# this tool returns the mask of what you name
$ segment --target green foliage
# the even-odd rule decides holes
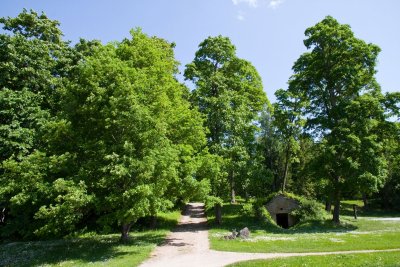
[[[62,78],[68,76],[72,68],[73,63],[76,59],[76,54],[72,48],[67,43],[62,41],[62,31],[58,28],[59,23],[50,19],[44,14],[39,14],[32,10],[28,12],[25,8],[16,18],[0,18],[0,23],[3,24],[4,33],[0,35],[0,88],[7,88],[11,90],[19,91],[25,89],[44,96],[40,103],[42,108],[46,108],[55,107],[54,99],[56,92],[54,89],[60,85]]]
[[[291,92],[280,89],[275,92],[275,96],[277,97],[277,101],[274,105],[274,120],[273,122],[276,127],[279,137],[284,145],[283,151],[284,165],[281,190],[285,191],[288,178],[290,163],[297,161],[296,155],[300,149],[299,142],[300,135],[305,122],[300,113],[303,105],[298,97]]]
[[[300,202],[299,207],[291,212],[291,216],[292,215],[296,218],[297,218],[300,223],[312,220],[322,220],[325,218],[326,214],[321,204],[314,200],[313,200],[302,198]]]
[[[258,198],[254,201],[253,206],[253,212],[256,218],[261,221],[267,224],[268,225],[272,225],[276,226],[276,224],[275,222],[268,211],[265,206],[269,201],[270,200],[269,197],[267,198]]]
[[[2,185],[0,192],[0,198],[2,203],[7,209],[9,218],[7,218],[6,224],[2,226],[1,236],[15,236],[25,238],[32,238],[33,232],[38,225],[32,222],[32,217],[41,205],[45,204],[51,189],[45,179],[47,167],[48,159],[43,153],[35,152],[25,157],[20,162],[13,159],[9,159],[2,162],[2,169],[4,172],[0,177],[0,181]]]
[[[205,169],[196,173],[203,166],[212,165],[207,149],[203,151],[206,142],[202,116],[197,110],[191,108],[188,88],[178,82],[175,76],[178,64],[174,57],[173,45],[160,38],[147,36],[139,29],[131,31],[131,38],[103,46],[100,42],[82,40],[74,47],[63,41],[58,22],[50,20],[43,14],[25,10],[15,18],[2,18],[0,22],[6,32],[0,35],[0,121],[1,160],[0,179],[3,185],[0,191],[0,206],[6,208],[6,224],[1,226],[2,235],[27,238],[51,236],[62,236],[85,228],[89,219],[92,228],[96,223],[105,229],[112,229],[117,225],[131,225],[141,217],[152,216],[169,209],[180,201],[186,201],[193,197],[201,199],[210,192],[209,180],[219,175],[218,166],[207,173]]]
[[[178,65],[173,56],[172,46],[162,39],[147,36],[138,29],[131,31],[131,39],[97,48],[79,67],[80,71],[76,80],[68,84],[64,93],[62,104],[64,108],[62,114],[71,124],[71,132],[78,147],[84,148],[75,151],[79,160],[80,172],[89,186],[88,192],[95,195],[96,210],[101,215],[98,222],[105,227],[115,224],[130,225],[140,218],[149,215],[154,215],[172,206],[180,198],[187,201],[190,197],[189,192],[200,192],[199,187],[206,186],[206,182],[197,182],[193,177],[196,172],[199,159],[195,158],[205,141],[200,114],[190,108],[190,103],[186,100],[187,90],[173,78]]]
[[[250,203],[245,203],[242,205],[241,214],[245,215],[243,216],[254,217],[255,215],[255,211],[253,205],[255,204],[252,202],[248,202]]]
[[[195,185],[192,192],[188,190],[192,190],[192,188],[185,188],[185,191],[191,192],[190,197],[187,198],[188,201],[192,200],[197,201],[204,201],[209,195],[211,191],[211,187],[210,182],[208,179],[203,179],[199,181],[198,181],[194,179],[191,180],[195,181]]]
[[[0,39],[0,208],[5,208],[5,221],[0,227],[2,237],[25,238],[64,236],[87,228],[109,232],[121,226],[127,234],[137,220],[143,217],[151,217],[192,199],[205,200],[208,208],[223,204],[222,200],[230,196],[234,202],[236,192],[246,198],[259,197],[257,201],[244,205],[241,213],[245,217],[256,215],[268,224],[273,221],[263,206],[274,194],[265,199],[259,198],[282,189],[330,201],[335,199],[337,210],[342,196],[379,194],[382,204],[388,207],[399,206],[400,171],[399,129],[399,93],[382,94],[374,77],[379,48],[354,37],[349,26],[340,24],[330,16],[306,31],[305,45],[311,51],[304,54],[295,62],[288,90],[277,90],[277,102],[272,106],[267,100],[259,75],[250,62],[237,57],[235,47],[227,37],[209,37],[201,43],[193,61],[185,67],[185,78],[196,85],[192,91],[177,81],[178,63],[174,57],[174,44],[157,37],[150,37],[138,29],[132,29],[130,38],[104,45],[99,41],[81,40],[74,46],[63,40],[59,23],[33,11],[24,10],[16,18],[0,18],[3,29]],[[285,195],[299,201],[301,208],[293,213],[302,220],[319,219],[321,215],[319,204],[289,194]]]
[[[263,197],[274,191],[278,191],[281,174],[281,146],[282,148],[281,140],[277,134],[276,127],[274,124],[273,107],[265,105],[259,117],[260,128],[259,135],[256,141],[256,157],[254,162],[254,166],[252,174],[254,178],[251,180],[250,187],[250,192],[252,196],[259,197]]]
[[[42,100],[41,96],[30,91],[25,88],[20,91],[16,91],[4,88],[0,92],[0,118],[2,122],[0,126],[0,143],[2,144],[0,148],[0,157],[1,161],[5,160],[12,157],[20,159],[28,154],[39,145],[38,136],[40,130],[49,118],[49,113],[40,107]]]
[[[257,217],[263,221],[264,223],[273,224],[271,225],[276,225],[275,221],[272,218],[270,214],[266,208],[265,207],[264,205],[257,210],[256,211]]]
[[[3,32],[0,36],[0,122],[0,158],[1,162],[0,173],[0,179],[2,186],[0,193],[0,206],[5,208],[6,220],[1,230],[2,236],[10,236],[18,238],[33,238],[33,233],[47,222],[33,220],[40,207],[53,204],[53,182],[60,177],[71,178],[64,176],[68,173],[65,168],[73,156],[65,151],[58,151],[54,154],[49,149],[48,142],[54,138],[48,135],[50,127],[55,120],[54,116],[58,106],[59,89],[64,79],[71,74],[74,63],[79,60],[79,56],[68,43],[61,40],[62,34],[58,27],[58,22],[48,19],[44,14],[40,15],[33,11],[25,10],[15,18],[1,18],[0,22],[3,26]]]
[[[249,177],[252,161],[252,146],[254,142],[256,128],[253,122],[262,108],[268,101],[262,87],[262,82],[256,70],[251,63],[236,56],[236,48],[227,37],[219,36],[215,37],[209,37],[199,44],[199,48],[192,63],[188,64],[184,73],[185,79],[192,81],[196,86],[191,95],[191,101],[205,117],[204,125],[209,129],[207,136],[209,152],[223,158],[222,167],[227,179],[224,183],[229,184],[232,201],[235,201],[235,188],[246,188],[246,181]],[[213,189],[219,187],[216,193],[222,197],[228,192],[220,192],[220,179],[211,180]]]
[[[52,194],[56,196],[54,200],[55,204],[51,204],[48,206],[41,206],[37,213],[35,215],[35,219],[41,220],[45,221],[45,225],[35,231],[35,234],[42,237],[59,237],[77,230],[75,227],[82,219],[88,206],[92,200],[91,196],[87,195],[86,184],[81,180],[77,185],[72,181],[67,181],[61,178],[54,181],[52,187]]]
[[[223,206],[223,200],[221,198],[213,196],[207,196],[205,199],[205,204],[206,210],[210,210],[214,208],[217,205]]]
[[[71,155],[67,154],[56,156],[48,156],[44,153],[36,151],[20,160],[11,159],[5,160],[2,164],[2,168],[4,172],[0,177],[0,181],[3,185],[0,191],[0,197],[2,204],[6,207],[8,212],[5,225],[2,230],[2,235],[29,238],[33,238],[33,232],[48,222],[44,221],[33,220],[33,218],[40,208],[51,203],[57,197],[58,192],[54,186],[58,184],[48,181],[53,177],[57,177],[70,159]],[[55,220],[63,221],[66,214],[59,214],[59,217],[51,218]]]
[[[314,26],[307,29],[305,33],[307,38],[304,42],[305,46],[312,51],[303,54],[293,65],[294,74],[289,81],[289,93],[302,102],[302,115],[307,119],[306,128],[314,137],[319,139],[322,147],[319,157],[319,166],[318,175],[329,182],[335,204],[333,220],[339,223],[339,206],[341,195],[348,188],[363,185],[360,191],[367,192],[376,191],[382,183],[385,176],[386,166],[382,151],[383,140],[378,136],[379,126],[385,123],[384,111],[382,105],[380,89],[374,77],[379,47],[356,38],[348,25],[341,25],[333,18],[329,16]]]

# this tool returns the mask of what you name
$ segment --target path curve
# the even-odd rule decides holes
[[[268,259],[284,257],[320,255],[345,254],[380,252],[400,251],[400,249],[380,250],[337,251],[335,252],[321,252],[299,253],[249,253],[227,252],[210,250],[208,237],[207,222],[204,212],[204,204],[200,203],[189,203],[185,212],[182,216],[177,226],[167,237],[163,244],[155,248],[149,259],[142,263],[140,267],[156,267],[160,266],[177,267],[201,267],[205,266],[212,267],[218,267],[223,266],[237,262],[258,259]]]

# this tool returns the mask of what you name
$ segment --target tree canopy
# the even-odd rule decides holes
[[[341,25],[333,18],[329,16],[314,26],[307,29],[305,33],[307,37],[304,42],[305,46],[312,51],[300,56],[293,66],[294,74],[289,81],[289,91],[304,102],[303,114],[307,119],[307,130],[320,141],[323,148],[321,156],[326,177],[330,180],[334,193],[333,197],[335,205],[333,220],[339,222],[340,197],[347,183],[351,181],[365,185],[364,190],[377,190],[377,186],[382,183],[385,171],[385,160],[382,153],[382,140],[377,133],[380,126],[384,121],[384,111],[380,104],[379,100],[382,96],[378,85],[375,79],[377,57],[380,50],[378,46],[366,43],[356,38],[348,25]]]
[[[252,147],[255,142],[256,127],[255,122],[264,105],[268,103],[259,74],[251,63],[236,56],[236,48],[227,37],[218,36],[216,37],[209,37],[199,44],[199,48],[192,63],[188,64],[185,71],[185,78],[193,82],[196,86],[192,93],[192,102],[206,118],[205,125],[209,130],[207,137],[210,152],[224,158],[224,168],[229,182],[231,201],[235,203],[235,183],[239,178],[244,186],[243,180],[247,178],[249,171],[248,167],[252,157]],[[223,192],[214,192],[215,195],[223,196]]]
[[[147,220],[154,223],[158,213],[180,206],[190,200],[206,201],[208,207],[215,206],[218,223],[223,201],[235,202],[236,195],[246,198],[263,197],[279,191],[294,192],[325,202],[327,211],[334,204],[333,220],[339,224],[340,201],[344,198],[362,198],[367,204],[369,196],[379,200],[384,208],[399,206],[400,170],[400,128],[399,124],[400,96],[398,92],[383,94],[375,78],[379,47],[355,37],[349,25],[343,25],[330,16],[306,30],[304,44],[308,50],[295,61],[287,89],[276,90],[276,103],[269,104],[256,68],[248,61],[237,56],[235,46],[227,36],[208,37],[200,43],[192,62],[186,65],[183,77],[192,84],[188,87],[177,78],[179,64],[174,55],[174,44],[158,37],[145,34],[140,28],[131,30],[129,38],[105,44],[97,40],[81,40],[74,45],[64,40],[58,22],[34,11],[23,10],[16,18],[0,18],[4,30],[0,35],[0,185],[0,236],[13,239],[28,239],[64,236],[83,231],[111,232],[120,231],[122,240],[127,240],[131,228]]]

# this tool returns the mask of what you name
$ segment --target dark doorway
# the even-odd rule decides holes
[[[279,213],[281,214],[276,214],[277,224],[278,225],[281,227],[286,229],[289,228],[288,217],[288,213]]]

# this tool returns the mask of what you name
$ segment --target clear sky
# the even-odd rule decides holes
[[[382,51],[379,58],[377,79],[384,91],[400,91],[400,0],[226,0],[79,0],[30,0],[0,0],[0,17],[15,16],[25,8],[45,13],[51,18],[59,21],[66,40],[70,40],[74,43],[80,38],[100,40],[104,43],[111,41],[119,41],[128,36],[130,28],[141,27],[146,34],[158,36],[176,44],[175,53],[177,58],[181,63],[181,72],[187,63],[191,62],[200,42],[209,36],[223,35],[229,37],[237,48],[237,55],[252,62],[262,77],[265,90],[272,103],[275,99],[273,95],[276,89],[287,88],[287,82],[292,73],[291,68],[294,62],[305,50],[303,43],[305,29],[319,22],[327,15],[331,15],[341,23],[349,24],[357,37],[381,47]]]

